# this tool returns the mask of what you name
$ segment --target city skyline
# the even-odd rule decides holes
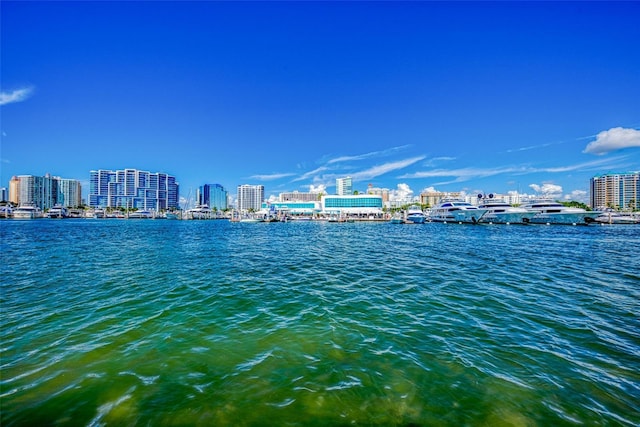
[[[429,187],[438,191],[547,193],[559,197],[588,202],[590,177],[640,169],[640,61],[637,52],[639,4],[635,2],[582,3],[294,2],[279,3],[159,2],[5,2],[1,3],[2,90],[0,97],[2,113],[0,187],[7,187],[12,175],[51,175],[80,180],[86,198],[90,169],[135,169],[167,173],[179,180],[182,199],[203,185],[218,183],[231,192],[243,184],[264,186],[266,198],[290,191],[321,191],[334,194],[336,178],[351,176],[354,190],[365,191],[368,185],[416,196]]]

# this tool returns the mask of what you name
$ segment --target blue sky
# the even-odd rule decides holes
[[[441,191],[549,193],[586,202],[590,177],[600,173],[640,170],[640,2],[259,2],[1,2],[1,186],[7,186],[12,174],[49,174],[82,180],[87,193],[89,170],[134,168],[176,175],[184,198],[204,183],[220,183],[234,195],[239,184],[264,184],[266,194],[324,189],[333,194],[337,177],[352,176],[355,189],[364,191],[368,184],[415,195],[428,188]]]

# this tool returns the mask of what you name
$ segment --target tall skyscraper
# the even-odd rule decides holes
[[[179,207],[179,185],[176,181],[175,177],[164,173],[154,173],[134,169],[114,170],[95,170],[90,172],[89,206],[95,208],[118,208],[133,208],[158,211],[168,209],[174,209]]]
[[[336,194],[339,195],[351,195],[353,192],[352,182],[352,178],[350,177],[347,177],[343,178],[337,178],[336,181]]]
[[[640,210],[640,171],[634,171],[623,173],[613,173],[596,176],[590,179],[590,206],[595,209],[602,208],[607,208]]]
[[[227,199],[228,201],[228,193],[221,184],[206,184],[198,188],[198,203],[201,205],[207,205],[211,210],[223,211],[228,208]]]
[[[237,187],[238,193],[238,210],[243,211],[248,211],[250,210],[257,211],[261,209],[261,206],[264,199],[264,185],[249,185],[245,184]]]
[[[48,209],[56,205],[61,205],[65,207],[78,207],[81,203],[81,183],[77,180],[60,178],[51,176],[47,174],[44,176],[22,175],[12,177],[9,189],[9,200],[17,205],[30,205],[35,206],[41,209]]]

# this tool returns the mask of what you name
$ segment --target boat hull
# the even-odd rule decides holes
[[[484,223],[501,224],[529,224],[532,218],[536,215],[535,212],[504,212],[496,213],[488,212],[482,217],[480,222]]]
[[[538,213],[531,219],[531,223],[536,224],[580,225],[586,225],[594,223],[596,217],[601,214],[597,212],[585,212],[583,213]]]

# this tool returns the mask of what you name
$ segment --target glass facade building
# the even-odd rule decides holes
[[[132,208],[158,211],[179,208],[179,185],[176,181],[175,177],[164,173],[154,173],[132,169],[125,169],[116,171],[108,170],[95,170],[90,172],[89,206],[93,208]]]
[[[381,214],[383,207],[383,201],[381,196],[375,195],[352,195],[348,196],[326,195],[322,197],[322,208],[325,213],[338,212],[348,214]]]
[[[211,210],[224,211],[228,208],[228,194],[226,189],[220,184],[206,184],[200,187],[199,186],[198,199],[198,203],[200,206],[207,205]]]

